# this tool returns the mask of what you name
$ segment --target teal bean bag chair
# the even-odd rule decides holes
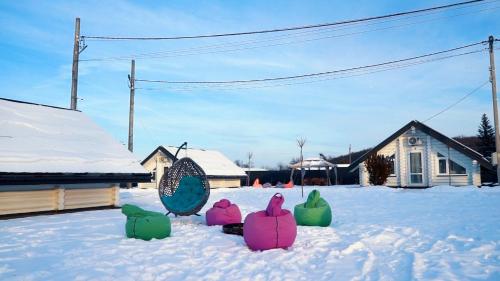
[[[324,199],[320,197],[320,194],[318,190],[313,190],[308,196],[307,201],[304,203],[296,205],[294,209],[294,215],[297,225],[308,226],[320,226],[325,227],[330,225],[332,220],[332,214],[331,209],[329,205]]]
[[[187,216],[196,214],[201,210],[208,200],[210,193],[210,185],[206,175],[202,168],[190,158],[184,157],[173,164],[163,176],[160,182],[158,192],[162,203],[168,211],[167,215],[172,213],[176,216]]]
[[[181,179],[177,188],[172,196],[161,196],[160,198],[162,202],[165,206],[168,206],[168,210],[175,214],[179,214],[182,215],[186,214],[195,213],[201,209],[208,198],[206,194],[206,190],[204,186],[203,179],[197,176],[185,176],[181,178]]]
[[[161,239],[168,237],[171,233],[171,226],[170,219],[162,213],[144,210],[134,205],[128,204],[122,205],[122,213],[127,216],[127,220],[125,228],[127,237],[130,238],[136,238],[148,241],[152,239],[152,238]]]

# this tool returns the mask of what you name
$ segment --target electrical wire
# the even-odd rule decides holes
[[[474,43],[441,51],[426,54],[412,57],[374,64],[343,69],[314,73],[303,74],[290,76],[278,77],[256,79],[240,80],[216,81],[176,81],[160,80],[140,79],[136,79],[136,81],[141,82],[155,83],[176,84],[240,84],[249,83],[264,82],[295,79],[327,75],[332,74],[355,70],[371,68],[392,64],[404,62],[418,59],[437,55],[451,52],[475,46],[486,43],[484,41]]]
[[[481,2],[485,2],[487,0],[470,0],[472,1],[467,1],[421,9],[408,11],[389,14],[380,16],[376,16],[357,19],[347,20],[330,23],[325,23],[309,25],[289,27],[280,28],[255,31],[241,32],[227,33],[200,35],[164,37],[136,37],[126,36],[122,37],[118,36],[83,36],[81,37],[87,39],[110,40],[173,40],[192,39],[209,38],[224,37],[248,35],[259,34],[282,32],[298,30],[311,29],[322,27],[342,25],[346,24],[370,21],[401,16],[414,14],[431,11],[446,9],[459,6],[468,5]]]
[[[424,120],[423,123],[425,123],[434,118],[444,113],[450,109],[457,105],[477,92],[482,88],[490,82],[488,81],[486,81],[478,87],[474,89],[462,97],[458,100],[442,110],[435,114]]]
[[[463,56],[486,51],[484,48],[478,50],[456,54],[436,58],[432,58],[413,62],[408,62],[404,64],[400,64],[380,67],[374,70],[361,69],[352,71],[347,74],[341,74],[335,76],[331,75],[327,78],[309,78],[305,81],[273,84],[258,84],[258,86],[232,86],[236,84],[213,85],[211,84],[208,85],[198,84],[175,88],[168,87],[146,88],[140,87],[135,89],[140,89],[150,91],[163,91],[167,90],[172,91],[193,91],[203,89],[228,90],[256,89],[265,88],[286,86],[302,84],[314,83],[333,80],[361,76],[398,69],[404,68],[427,63],[443,60],[456,57]],[[300,78],[303,80],[307,78]],[[353,73],[355,74],[348,74]]]
[[[83,62],[96,61],[115,61],[135,59],[152,59],[187,56],[220,53],[224,52],[224,53],[268,47],[278,46],[308,42],[326,39],[336,38],[362,34],[372,32],[397,28],[433,21],[475,13],[499,9],[499,6],[474,11],[442,17],[439,17],[390,26],[347,33],[319,37],[301,40],[283,42],[279,43],[269,44],[270,42],[299,37],[309,36],[311,32],[308,34],[291,34],[294,36],[286,35],[278,36],[274,38],[268,38],[264,40],[242,41],[238,42],[212,45],[201,46],[192,48],[180,49],[168,51],[153,52],[101,58],[79,59]],[[315,30],[315,34],[329,33],[340,30],[351,29],[353,27],[346,27],[342,28],[338,28],[333,30],[329,29]],[[247,45],[259,43],[267,43],[263,45],[251,46],[245,46]],[[382,22],[383,23],[391,21],[402,20],[409,19],[405,18],[403,19],[393,19]],[[375,25],[381,23],[370,23],[369,25]]]

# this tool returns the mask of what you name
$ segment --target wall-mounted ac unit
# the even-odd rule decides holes
[[[416,137],[409,137],[408,140],[408,145],[413,146],[422,145],[422,140],[420,138]]]

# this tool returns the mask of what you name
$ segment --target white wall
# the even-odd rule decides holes
[[[386,186],[410,186],[409,181],[408,159],[410,151],[417,151],[422,152],[422,158],[424,174],[424,181],[423,186],[447,185],[459,186],[470,185],[481,185],[480,169],[480,165],[464,154],[451,148],[449,150],[447,145],[419,130],[412,132],[410,129],[378,151],[378,153],[387,156],[395,155],[395,174],[387,179]],[[466,175],[439,175],[437,154],[438,152],[452,160],[466,169]],[[360,185],[368,185],[368,174],[363,163],[359,165]],[[413,136],[421,139],[421,145],[413,146],[408,144],[408,138]]]
[[[151,183],[138,183],[140,188],[159,188],[159,183],[164,173],[164,168],[172,166],[172,162],[162,151],[158,151],[143,165],[146,170],[152,173],[156,168],[156,173],[155,177]]]

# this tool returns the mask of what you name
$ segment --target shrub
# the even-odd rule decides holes
[[[388,177],[391,173],[391,168],[393,165],[392,161],[393,161],[390,157],[386,157],[382,155],[372,154],[367,159],[365,162],[365,166],[369,174],[369,180],[370,184],[375,185],[381,185],[385,184]]]

